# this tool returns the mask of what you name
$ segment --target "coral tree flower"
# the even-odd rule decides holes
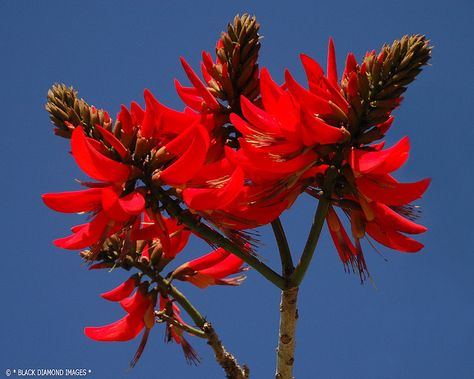
[[[151,293],[147,293],[146,283],[139,287],[133,295],[132,294],[139,282],[138,277],[133,276],[114,289],[101,295],[105,299],[118,302],[127,313],[125,317],[111,324],[98,327],[87,327],[83,330],[86,336],[96,341],[107,342],[128,341],[137,337],[144,328],[145,330],[136,353],[130,364],[133,368],[141,356],[146,345],[151,328],[155,325],[155,312],[156,294],[154,297]]]
[[[104,239],[120,230],[125,226],[133,223],[143,210],[145,205],[145,199],[140,191],[133,191],[123,196],[123,187],[131,174],[131,169],[127,165],[109,158],[100,151],[100,145],[96,146],[96,141],[85,136],[82,127],[76,127],[72,134],[71,140],[72,154],[81,169],[92,178],[102,181],[101,183],[85,183],[92,187],[86,190],[57,193],[51,193],[43,195],[43,200],[48,207],[59,212],[72,213],[91,213],[95,216],[90,222],[73,228],[74,235],[53,241],[55,245],[67,249],[81,249],[94,245],[100,245]]]
[[[200,288],[205,288],[211,285],[238,285],[246,278],[243,275],[229,278],[226,277],[243,271],[243,260],[219,247],[210,253],[196,259],[187,262],[180,266],[173,272],[172,277],[180,280],[187,281]]]
[[[327,216],[327,224],[340,257],[344,264],[359,272],[362,278],[368,274],[361,248],[360,239],[367,235],[387,247],[404,252],[414,252],[420,250],[424,245],[404,234],[419,234],[427,229],[411,220],[416,215],[410,203],[420,198],[428,187],[430,180],[426,179],[413,183],[400,183],[391,175],[405,163],[409,154],[409,141],[406,137],[391,148],[383,149],[384,143],[370,144],[375,140],[382,137],[392,124],[391,109],[387,109],[382,121],[367,132],[358,123],[353,98],[360,95],[358,78],[365,76],[365,63],[359,67],[353,55],[349,54],[341,83],[338,78],[334,46],[330,39],[326,74],[317,62],[305,55],[300,55],[308,81],[308,89],[301,85],[286,70],[284,86],[278,86],[264,68],[261,73],[261,106],[256,105],[243,97],[241,101],[243,117],[232,113],[230,118],[241,134],[240,150],[235,151],[227,150],[228,159],[242,167],[246,177],[254,183],[270,185],[274,190],[273,196],[284,197],[291,204],[298,193],[305,191],[318,198],[321,190],[326,191],[330,188],[332,204]],[[351,226],[351,237],[346,231],[334,208],[339,206],[349,218]],[[335,177],[329,182],[327,170],[331,166]],[[397,106],[402,98],[398,98],[393,103]]]
[[[154,320],[153,311],[153,303],[150,297],[138,290],[134,294],[130,296],[131,292],[130,287],[134,290],[135,286],[130,286],[130,282],[126,282],[116,289],[102,295],[105,298],[112,301],[118,301],[122,307],[127,313],[123,318],[111,324],[98,327],[87,327],[83,330],[87,336],[92,339],[98,341],[110,342],[115,341],[127,341],[136,338],[145,327],[150,328],[154,325],[148,321]]]

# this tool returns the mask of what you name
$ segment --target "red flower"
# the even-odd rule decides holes
[[[243,275],[226,279],[227,276],[243,271],[243,260],[219,247],[210,253],[201,257],[185,263],[179,267],[173,272],[172,277],[181,280],[190,282],[200,288],[205,288],[211,285],[238,285],[246,278]]]
[[[373,145],[361,144],[351,133],[356,133],[350,101],[357,91],[357,73],[364,71],[364,67],[359,67],[353,55],[349,54],[343,76],[344,89],[338,81],[334,45],[330,39],[326,74],[316,61],[305,55],[301,57],[308,81],[308,90],[296,82],[289,72],[285,72],[285,86],[280,86],[274,82],[266,70],[262,69],[260,83],[262,108],[242,97],[241,106],[244,118],[234,114],[230,118],[243,137],[239,140],[241,148],[237,151],[227,148],[226,153],[229,161],[243,169],[246,179],[253,184],[268,189],[260,193],[259,198],[286,201],[290,206],[297,195],[304,190],[318,198],[320,190],[327,191],[327,167],[336,167],[337,172],[332,184],[331,200],[334,206],[340,206],[350,219],[353,243],[343,226],[332,206],[327,217],[328,225],[336,247],[344,264],[350,265],[364,276],[367,272],[359,241],[367,234],[386,246],[401,251],[418,251],[423,245],[402,233],[414,234],[425,232],[425,228],[404,217],[411,202],[421,197],[429,185],[428,179],[413,183],[399,183],[390,174],[401,167],[408,158],[409,142],[406,137],[392,148],[382,150],[383,144]],[[379,135],[384,135],[393,122],[393,117],[387,115],[387,120],[375,126],[379,131]]]
[[[111,324],[99,327],[86,327],[83,332],[90,338],[97,341],[106,342],[128,341],[137,337],[144,328],[145,330],[136,353],[130,364],[132,368],[135,366],[145,348],[150,331],[155,323],[155,301],[152,296],[146,292],[145,286],[139,287],[135,293],[130,296],[136,286],[139,282],[136,277],[131,277],[125,282],[113,290],[100,295],[110,301],[119,301],[121,306],[128,313],[125,317]]]
[[[115,290],[112,295],[103,294],[103,296],[112,296],[113,301],[119,301],[121,306],[128,313],[125,317],[111,324],[99,327],[87,327],[83,330],[88,337],[97,341],[103,341],[107,342],[118,341],[127,341],[136,338],[141,331],[145,328],[149,329],[154,326],[153,302],[149,296],[145,294],[139,289],[130,297],[125,297],[129,289],[126,284],[119,290]]]
[[[114,160],[106,156],[107,152],[103,146],[96,141],[85,136],[83,128],[79,126],[72,132],[71,143],[72,153],[79,167],[87,174],[93,178],[102,181],[102,183],[85,183],[92,188],[86,190],[58,193],[43,194],[43,200],[47,206],[59,212],[74,213],[90,212],[95,215],[91,222],[72,228],[74,234],[54,241],[55,245],[67,249],[81,249],[95,245],[100,245],[104,239],[120,230],[124,227],[133,223],[143,210],[145,205],[145,200],[140,191],[133,191],[123,196],[123,187],[128,180],[132,171],[128,165]],[[121,157],[125,158],[127,154],[125,148],[114,136],[104,129],[97,127],[107,141],[111,144]]]

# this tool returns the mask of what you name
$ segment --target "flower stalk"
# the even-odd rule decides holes
[[[330,202],[327,198],[321,197],[318,204],[313,221],[301,258],[295,269],[289,278],[288,284],[289,288],[298,287],[301,283],[311,262],[326,216],[329,208]]]

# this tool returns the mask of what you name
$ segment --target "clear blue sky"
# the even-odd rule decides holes
[[[236,12],[257,14],[264,35],[261,61],[279,81],[288,66],[299,80],[304,76],[297,56],[303,51],[324,63],[329,35],[335,39],[340,69],[347,52],[352,51],[360,58],[365,52],[408,33],[426,34],[434,44],[432,64],[407,91],[402,107],[397,112],[389,143],[408,133],[412,142],[412,157],[396,178],[406,181],[432,177],[432,185],[420,203],[423,207],[423,222],[430,230],[420,238],[427,245],[420,254],[404,254],[380,249],[387,262],[368,248],[365,256],[378,288],[359,284],[358,276],[345,274],[325,231],[301,291],[295,378],[434,379],[466,379],[474,377],[474,252],[472,237],[474,171],[472,153],[473,66],[474,62],[472,17],[474,5],[470,0],[436,1],[291,1],[229,2],[193,1],[172,5],[167,1],[1,1],[0,6],[0,87],[2,174],[2,262],[1,266],[2,308],[0,315],[0,377],[6,368],[91,368],[91,378],[219,378],[223,377],[204,341],[190,338],[204,361],[197,367],[187,366],[178,346],[163,344],[164,330],[158,326],[153,330],[146,351],[134,371],[126,370],[138,343],[97,343],[84,337],[83,326],[106,324],[122,316],[119,307],[98,297],[127,277],[121,273],[88,272],[76,254],[54,248],[50,240],[65,234],[81,218],[54,213],[42,205],[40,193],[79,188],[72,180],[83,177],[68,154],[68,141],[54,137],[44,106],[47,89],[56,81],[74,85],[88,102],[116,113],[121,103],[142,99],[143,88],[148,88],[166,105],[181,107],[172,82],[174,78],[186,81],[178,61],[181,54],[197,69],[201,49],[211,50],[221,31]],[[274,371],[279,291],[251,271],[241,288],[213,288],[199,292],[185,283],[181,287],[213,323],[228,348],[251,367],[253,378],[271,378]],[[301,250],[315,203],[301,201],[283,217],[294,249]],[[273,242],[264,236],[261,254],[271,264],[277,264]],[[185,254],[195,258],[206,246],[195,243]]]

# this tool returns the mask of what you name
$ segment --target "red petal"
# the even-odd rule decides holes
[[[207,88],[202,82],[197,75],[185,60],[181,56],[180,60],[186,74],[193,85],[198,91],[203,98],[206,103],[208,107],[214,110],[217,110],[221,107],[217,101]]]
[[[124,164],[113,160],[100,153],[94,148],[91,145],[84,134],[82,127],[78,126],[72,133],[71,143],[72,153],[79,167],[88,175],[95,179],[108,182],[124,182],[128,179],[130,172],[130,168]]]
[[[309,89],[311,93],[315,93],[321,92],[322,88],[321,86],[324,76],[324,72],[318,62],[314,60],[310,57],[304,54],[300,54],[300,58],[302,62],[305,71],[306,77],[307,75]]]
[[[412,183],[400,183],[388,175],[383,176],[363,176],[356,179],[357,188],[369,199],[389,205],[405,205],[421,197],[428,187],[430,183],[430,179],[424,179],[420,181]]]
[[[312,93],[308,91],[298,83],[294,80],[289,71],[285,71],[285,77],[286,83],[291,94],[300,102],[302,106],[306,107],[309,111],[316,114],[329,115],[333,113],[333,111],[327,99],[323,98]]]
[[[145,204],[145,200],[142,194],[136,191],[135,191],[123,197],[118,200],[119,204],[122,209],[126,214],[135,216],[139,214],[144,210]]]
[[[126,213],[120,205],[119,200],[119,196],[117,192],[110,188],[105,188],[102,192],[102,207],[104,211],[110,219],[115,220],[121,222],[127,221],[130,217],[130,215]]]
[[[241,168],[236,168],[234,172],[226,184],[221,188],[188,188],[183,191],[183,198],[190,208],[197,210],[213,210],[222,209],[239,196],[244,184],[244,174]]]
[[[369,222],[371,223],[367,223],[366,230],[368,234],[378,242],[390,248],[403,252],[416,252],[420,250],[424,245],[396,231],[390,230],[385,230],[374,222]]]
[[[379,175],[384,175],[394,171],[401,167],[406,161],[409,155],[409,141],[408,137],[405,137],[392,147],[381,151],[366,151],[358,149],[353,149],[351,155],[351,165],[354,170],[363,174],[369,173]]]
[[[192,143],[188,146],[186,151],[172,164],[168,167],[160,174],[160,178],[167,184],[172,185],[181,185],[192,179],[193,176],[197,173],[204,163],[210,142],[208,133],[201,124],[196,124],[194,128],[196,132]]]
[[[335,211],[331,206],[326,219],[329,231],[339,256],[342,262],[347,265],[350,260],[352,256],[356,255],[356,249],[353,244]]]
[[[121,109],[121,110],[116,118],[120,121],[122,130],[125,134],[129,135],[133,133],[134,126],[133,123],[132,117],[127,108],[123,105],[122,104]]]
[[[338,79],[337,68],[335,50],[333,41],[332,37],[330,37],[328,47],[327,69],[327,77],[330,83],[335,87],[337,87]]]
[[[121,319],[111,324],[99,327],[87,327],[83,330],[87,337],[97,341],[111,342],[116,341],[127,341],[137,337],[144,327],[143,317],[128,314]]]
[[[100,212],[90,223],[84,225],[74,234],[70,236],[54,240],[53,242],[56,246],[61,248],[74,250],[79,249],[83,249],[93,245],[99,241],[102,238],[110,220],[105,214],[104,212]]]
[[[422,233],[427,231],[427,228],[412,221],[405,218],[386,205],[381,203],[373,202],[371,204],[374,211],[376,217],[375,222],[380,225],[386,229],[391,229],[406,233],[413,234],[417,234]]]
[[[201,111],[203,106],[203,99],[199,95],[198,91],[193,87],[185,87],[177,80],[174,81],[176,91],[183,102],[189,107],[197,111]]]
[[[350,74],[356,71],[357,63],[356,59],[353,53],[349,53],[347,56],[346,61],[343,77],[349,77]]]
[[[148,89],[145,89],[144,94],[145,101],[146,107],[144,116],[140,128],[140,135],[144,138],[148,138],[146,139],[152,138],[155,132],[156,125],[155,120],[154,108],[157,101]]]
[[[160,134],[160,138],[163,135],[170,135],[174,136],[179,134],[193,125],[195,121],[199,120],[199,115],[195,113],[185,112],[180,112],[165,106],[159,102],[153,97],[153,101],[150,102],[150,106],[152,107],[155,118],[155,123]]]
[[[252,125],[256,126],[259,130],[268,134],[275,134],[279,132],[280,128],[277,121],[268,113],[255,105],[242,95],[241,98],[241,104],[242,112],[244,116]]]
[[[230,253],[226,258],[211,267],[197,271],[201,274],[211,276],[215,278],[223,278],[229,275],[234,274],[241,271],[241,268],[244,262],[242,259]]]
[[[113,134],[99,125],[95,125],[95,129],[99,130],[99,131],[105,140],[115,149],[122,159],[124,159],[129,155],[128,151],[119,139]]]
[[[205,255],[184,264],[188,267],[196,271],[199,271],[210,267],[215,265],[223,260],[231,254],[222,248],[219,248]]]
[[[132,102],[131,105],[131,113],[132,121],[134,125],[141,125],[145,115],[145,111],[141,108],[139,104],[135,102]]]
[[[263,104],[266,110],[270,112],[274,112],[278,106],[278,101],[280,97],[284,92],[276,82],[274,82],[267,69],[263,68],[260,73],[260,90]]]
[[[178,135],[173,140],[166,144],[166,151],[172,154],[177,156],[182,154],[188,149],[195,137],[196,133],[196,125],[199,124],[194,124],[186,129]]]
[[[57,193],[50,193],[42,195],[42,198],[46,206],[56,211],[68,213],[91,212],[99,208],[100,207],[101,189],[94,188],[86,190]]]
[[[193,182],[201,184],[219,178],[225,177],[232,174],[235,169],[234,165],[231,164],[227,158],[224,158],[209,164],[207,164],[201,168],[197,174],[193,178]]]
[[[136,281],[134,277],[131,277],[117,287],[112,290],[102,294],[101,295],[104,299],[115,302],[120,301],[130,296],[134,289],[136,285]]]
[[[124,299],[120,301],[120,304],[124,310],[128,313],[133,314],[140,314],[143,316],[151,301],[148,296],[143,295],[139,288],[133,295]]]
[[[335,144],[342,140],[342,139],[346,137],[342,129],[327,124],[319,118],[314,116],[310,114],[305,111],[301,111],[301,117],[302,127],[301,127],[303,138],[304,144],[307,146],[312,146],[318,144],[324,145],[327,144]]]
[[[347,90],[349,97],[356,97],[358,93],[358,80],[357,73],[353,72],[351,73],[350,74],[349,79],[347,85]]]

